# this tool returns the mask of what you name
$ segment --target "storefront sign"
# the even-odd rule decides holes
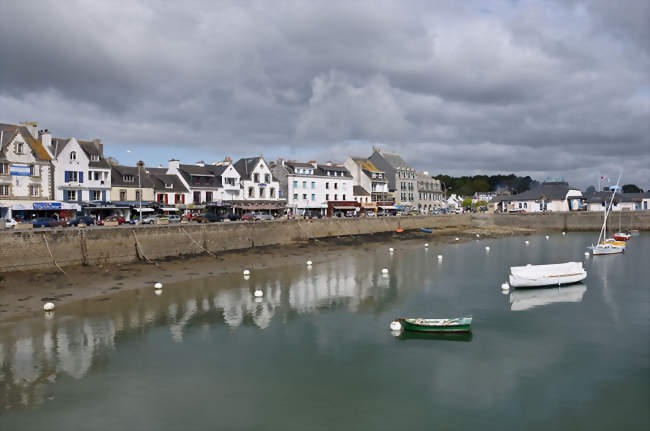
[[[268,185],[264,183],[259,183],[258,186],[261,187],[265,187]]]
[[[33,209],[38,210],[48,210],[61,209],[61,203],[57,202],[39,203],[35,202],[34,204],[33,202]]]
[[[30,176],[31,174],[30,166],[28,165],[11,165],[10,168],[10,175],[15,176]]]

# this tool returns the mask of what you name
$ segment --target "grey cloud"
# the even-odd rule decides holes
[[[342,160],[347,154],[368,155],[372,144],[399,150],[412,165],[436,173],[508,172],[563,177],[586,186],[600,173],[612,176],[623,166],[626,180],[650,189],[649,109],[648,2],[631,1],[622,6],[606,1],[486,2],[228,2],[198,1],[187,3],[152,1],[118,3],[98,0],[71,2],[4,2],[0,3],[0,121],[36,120],[56,134],[103,138],[110,154],[111,144],[142,145],[159,163],[183,149],[197,160],[263,153],[268,157],[316,158]]]

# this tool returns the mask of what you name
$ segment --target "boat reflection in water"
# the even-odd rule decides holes
[[[570,302],[576,303],[581,302],[587,289],[586,285],[580,284],[565,287],[543,288],[519,290],[514,290],[510,295],[510,305],[511,311],[522,311],[553,303]]]
[[[428,332],[406,331],[402,331],[396,339],[404,341],[411,340],[434,340],[470,342],[472,340],[473,336],[472,332],[442,333]]]

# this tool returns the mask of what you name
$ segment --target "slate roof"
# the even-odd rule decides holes
[[[49,161],[52,159],[48,152],[41,143],[40,141],[34,138],[25,126],[0,123],[0,129],[2,137],[0,144],[0,152],[4,152],[5,148],[15,138],[17,134],[21,135],[25,141],[30,147],[38,159]]]
[[[387,152],[383,151],[379,151],[379,154],[383,157],[386,162],[396,169],[411,169],[409,165],[405,161],[402,157],[395,153]]]
[[[184,186],[182,182],[177,175],[169,174],[166,173],[167,169],[156,169],[156,173],[152,168],[145,169],[148,171],[153,184],[154,191],[160,191],[178,193],[187,193],[189,190]],[[167,188],[166,185],[172,184],[172,188]]]
[[[102,151],[96,143],[91,141],[78,141],[78,142],[83,150],[87,155],[89,159],[89,167],[98,168],[110,169],[111,167],[104,158]],[[100,160],[93,161],[91,156],[98,156]]]
[[[361,168],[367,171],[372,172],[379,173],[383,173],[383,171],[382,171],[375,166],[370,160],[362,158],[356,157],[351,157],[353,161],[357,164],[361,166]]]
[[[356,196],[370,196],[370,193],[366,191],[363,187],[356,185],[354,185],[353,188],[353,195]]]
[[[138,187],[138,168],[135,166],[126,166],[119,165],[111,167],[111,187]],[[140,188],[153,188],[154,184],[146,168],[142,168],[140,175]],[[134,176],[134,182],[125,182],[122,177],[128,175]]]
[[[250,174],[254,169],[261,157],[257,157],[245,158],[240,159],[233,165],[240,175],[241,178],[248,179],[250,178]]]
[[[204,189],[214,189],[219,186],[217,178],[210,170],[207,166],[187,165],[179,165],[179,171],[188,184],[193,188]]]
[[[568,183],[564,182],[546,182],[548,183],[543,183],[534,188],[518,194],[509,196],[504,196],[498,201],[513,201],[536,200],[544,199],[549,200],[564,200],[569,190],[577,190],[576,188],[570,187]]]
[[[609,203],[613,193],[606,191],[598,191],[590,194],[586,197],[587,203],[603,203],[601,202]],[[614,196],[614,203],[629,202],[633,202],[637,201],[633,195],[639,195],[639,193],[620,193],[616,192]]]

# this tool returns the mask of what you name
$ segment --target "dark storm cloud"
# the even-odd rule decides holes
[[[542,177],[560,176],[584,186],[594,182],[598,175],[615,176],[622,168],[625,180],[650,188],[650,110],[649,7],[645,1],[616,2],[598,1],[391,2],[118,2],[112,1],[2,2],[0,9],[0,121],[36,120],[59,136],[101,137],[107,145],[142,146],[157,164],[180,151],[196,160],[263,153],[268,156],[342,161],[347,154],[368,155],[372,144],[399,151],[418,169],[456,174],[514,172]]]

